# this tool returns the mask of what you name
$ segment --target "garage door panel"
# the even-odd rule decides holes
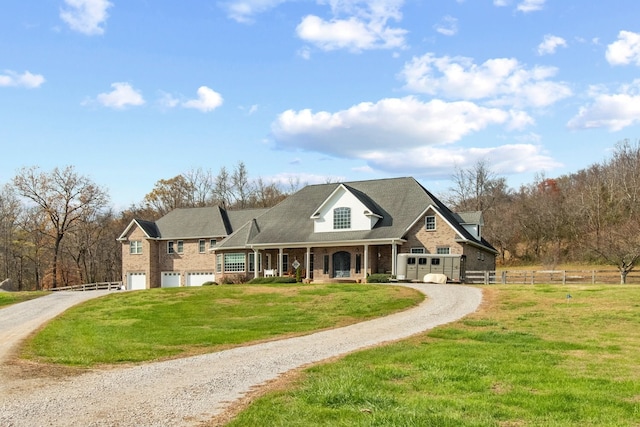
[[[215,282],[215,274],[212,272],[192,272],[187,274],[187,286],[202,286],[206,282]]]
[[[127,289],[132,290],[139,290],[146,289],[146,273],[129,273],[127,278],[127,282],[128,286]]]
[[[180,273],[176,272],[164,272],[162,273],[161,282],[161,287],[164,288],[175,287],[179,287],[180,285]]]

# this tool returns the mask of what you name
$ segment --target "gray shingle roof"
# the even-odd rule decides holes
[[[220,249],[233,248],[244,248],[253,245],[273,245],[332,244],[337,242],[386,241],[405,238],[410,227],[417,222],[430,205],[457,230],[461,240],[472,242],[493,249],[486,240],[477,241],[462,225],[481,218],[481,213],[467,213],[455,214],[413,178],[393,178],[389,179],[313,185],[306,186],[271,209],[254,209],[227,211],[219,207],[183,208],[172,211],[155,222],[136,220],[150,237],[162,239],[214,238],[227,237],[216,245]],[[310,218],[340,185],[357,197],[369,212],[381,217],[371,230],[357,231],[314,232],[314,220]]]
[[[238,248],[250,245],[287,244],[344,242],[351,241],[401,239],[429,205],[434,206],[456,229],[466,240],[477,241],[460,224],[452,212],[413,178],[394,178],[390,179],[352,182],[342,184],[350,191],[372,212],[382,217],[371,230],[361,231],[347,231],[314,233],[314,222],[310,218],[340,184],[335,183],[307,186],[291,196],[256,219],[255,223],[245,225],[227,239],[219,243],[219,248]]]
[[[254,217],[264,213],[267,209],[260,209],[240,211],[226,211],[217,206],[215,207],[185,208],[175,209],[156,221],[156,225],[159,232],[157,237],[164,239],[209,238],[227,236]]]
[[[462,224],[478,224],[483,225],[483,217],[481,211],[472,211],[470,212],[459,212],[454,214],[457,220]]]

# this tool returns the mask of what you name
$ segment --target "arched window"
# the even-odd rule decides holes
[[[347,207],[340,207],[334,209],[333,216],[333,228],[337,230],[340,229],[351,229],[351,208]]]

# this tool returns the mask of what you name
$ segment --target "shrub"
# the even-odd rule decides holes
[[[367,277],[367,283],[389,283],[391,276],[392,275],[386,274],[379,273],[375,274],[372,274]]]
[[[211,281],[207,281],[203,283],[202,286],[205,286],[218,285],[218,283]]]

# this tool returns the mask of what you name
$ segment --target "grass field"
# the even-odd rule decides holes
[[[43,362],[80,366],[146,361],[211,352],[245,343],[303,334],[316,330],[346,325],[411,307],[422,301],[425,297],[415,290],[401,287],[350,284],[281,285],[244,285],[157,289],[134,292],[115,293],[103,298],[92,300],[70,310],[50,323],[26,344],[22,353],[22,357]]]
[[[13,304],[26,301],[32,299],[40,297],[49,294],[45,291],[31,291],[29,292],[0,292],[0,308]]]
[[[640,426],[640,286],[559,286],[539,285],[535,286],[493,286],[484,288],[484,304],[478,312],[462,320],[399,343],[353,354],[336,362],[312,367],[302,372],[282,390],[273,392],[258,399],[232,421],[229,426],[256,426],[269,419],[269,426],[484,426],[509,427],[534,426]]]

